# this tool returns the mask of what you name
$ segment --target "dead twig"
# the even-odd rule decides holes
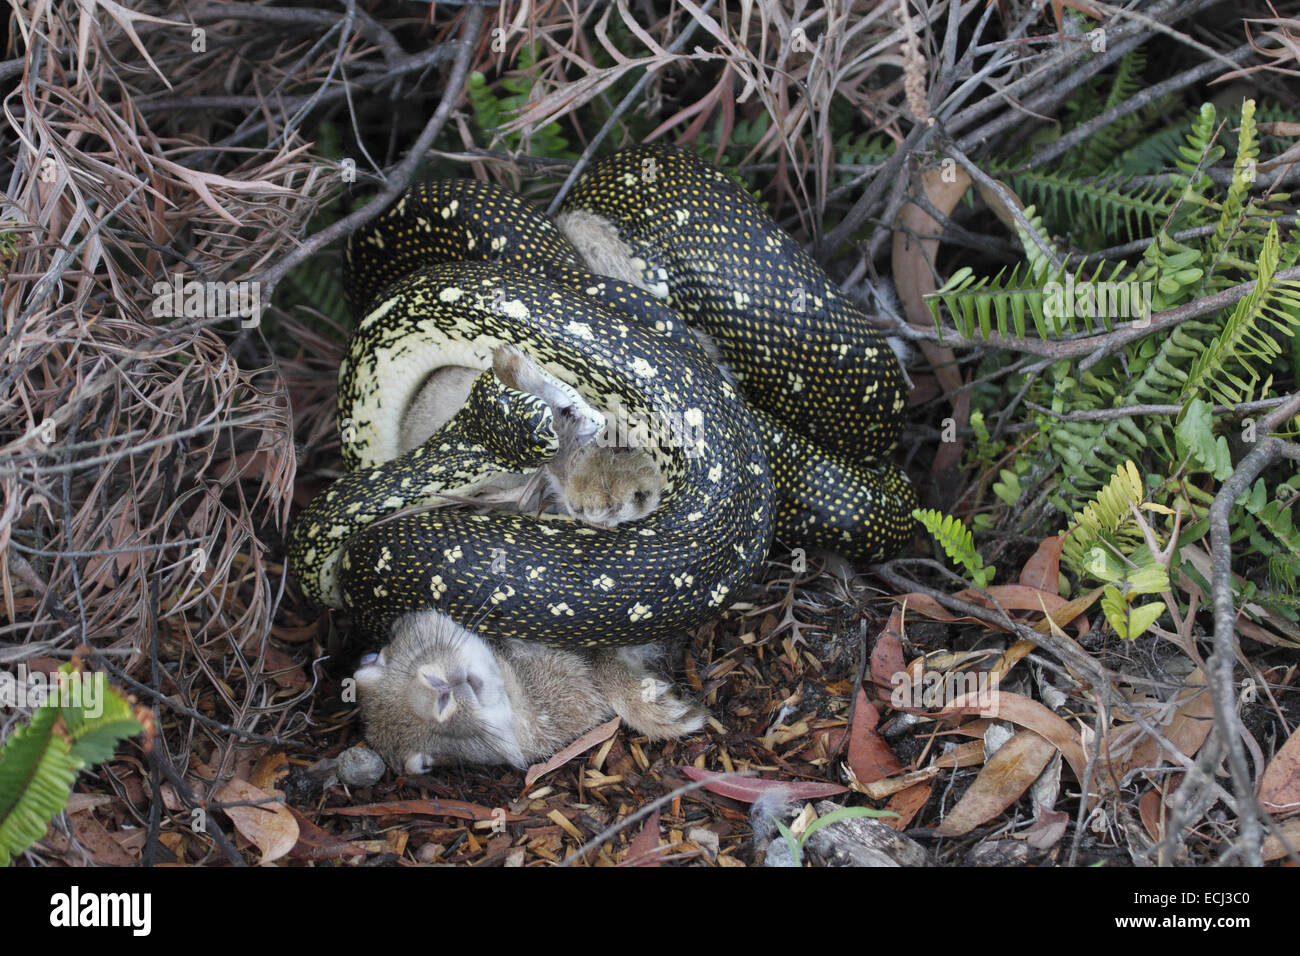
[[[1288,442],[1271,433],[1300,410],[1300,392],[1259,419],[1256,433],[1263,436],[1252,451],[1238,463],[1231,477],[1224,482],[1216,494],[1210,512],[1213,605],[1215,622],[1214,647],[1208,666],[1218,731],[1216,755],[1226,747],[1237,805],[1242,847],[1247,865],[1262,866],[1261,809],[1256,799],[1241,737],[1244,729],[1236,709],[1234,666],[1239,652],[1235,626],[1237,612],[1233,600],[1230,513],[1235,501],[1246,492],[1263,469],[1282,458],[1300,462],[1300,445]]]
[[[441,102],[404,159],[385,178],[386,184],[383,190],[364,206],[308,238],[297,248],[282,257],[255,277],[264,287],[268,300],[275,287],[290,270],[329,244],[355,231],[376,217],[408,187],[420,162],[431,147],[463,91],[484,19],[484,7],[472,6],[466,14],[457,52]]]

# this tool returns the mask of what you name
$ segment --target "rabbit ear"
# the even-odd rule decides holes
[[[354,678],[360,687],[372,686],[382,679],[386,671],[387,664],[385,652],[381,651],[377,654],[366,654],[360,661],[360,666],[354,674]]]

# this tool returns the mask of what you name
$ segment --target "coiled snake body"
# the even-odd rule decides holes
[[[575,186],[555,225],[506,190],[467,179],[416,186],[348,245],[348,297],[364,313],[340,370],[338,412],[348,473],[314,499],[292,528],[290,558],[306,593],[325,605],[348,608],[371,638],[381,639],[393,617],[431,606],[491,637],[521,637],[578,645],[643,643],[674,635],[715,617],[758,572],[775,532],[785,544],[832,548],[857,559],[878,559],[896,551],[910,532],[913,495],[903,471],[882,459],[897,441],[904,399],[902,372],[886,342],[815,264],[742,189],[696,156],[666,147],[643,146],[599,160]],[[614,528],[592,528],[566,517],[443,509],[388,518],[395,511],[439,496],[471,494],[495,473],[536,470],[559,444],[552,406],[492,373],[493,349],[508,342],[533,359],[593,425],[615,407],[644,424],[669,489],[652,515]],[[423,444],[401,455],[395,437],[400,417],[432,372],[445,365],[480,370],[465,406]],[[719,371],[690,328],[708,332],[744,396]]]

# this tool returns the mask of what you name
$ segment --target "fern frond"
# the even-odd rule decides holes
[[[37,707],[28,725],[17,727],[0,748],[0,866],[7,866],[13,855],[19,854],[43,836],[51,819],[65,808],[78,772],[85,768],[108,759],[121,740],[142,732],[128,702],[114,689],[103,683],[103,675],[81,674],[69,662],[58,673],[72,679],[92,678],[104,692],[69,701],[56,699]]]
[[[524,148],[535,155],[560,159],[577,159],[557,122],[550,122],[532,134],[536,138],[525,143],[520,132],[501,133],[502,128],[517,117],[528,105],[536,81],[531,74],[536,61],[535,45],[529,44],[520,48],[515,69],[495,82],[496,86],[507,95],[497,94],[482,73],[475,71],[468,79],[466,90],[476,124],[491,137],[501,140],[508,150],[515,151]]]
[[[81,765],[72,755],[67,741],[55,733],[55,724],[59,717],[58,710],[52,706],[37,709],[29,725],[15,728],[0,751],[0,866],[7,866],[12,856],[21,853],[43,836],[51,819],[65,807]]]
[[[912,516],[921,523],[940,545],[951,560],[966,569],[972,582],[978,587],[983,587],[993,579],[995,567],[984,565],[981,557],[974,547],[973,537],[969,529],[958,519],[935,510],[913,509]]]
[[[1177,172],[1171,173],[1171,178],[1183,187],[1183,202],[1205,202],[1204,195],[1213,189],[1213,181],[1205,170],[1222,158],[1225,153],[1224,147],[1216,144],[1216,112],[1212,103],[1204,103],[1186,136],[1186,143],[1177,148],[1177,157],[1174,162]]]
[[[1211,249],[1224,249],[1240,227],[1247,210],[1246,198],[1255,179],[1259,150],[1254,121],[1255,102],[1252,98],[1243,102],[1237,152],[1233,170],[1233,177],[1222,205]]]
[[[926,295],[927,303],[938,324],[940,304],[947,307],[957,327],[965,337],[990,337],[995,319],[999,335],[1024,338],[1027,330],[1026,317],[1031,319],[1039,338],[1057,337],[1078,331],[1080,319],[1086,331],[1093,331],[1095,318],[1108,330],[1114,327],[1114,319],[1120,317],[1140,317],[1144,312],[1145,299],[1135,310],[1134,299],[1144,295],[1140,287],[1135,290],[1119,279],[1127,264],[1120,262],[1109,267],[1099,262],[1089,275],[1082,265],[1072,273],[1062,272],[1035,279],[1032,266],[1018,265],[1008,273],[1005,268],[993,277],[976,277],[972,269],[964,267],[954,272],[940,289]]]
[[[1102,128],[1078,146],[1078,160],[1073,171],[1086,175],[1099,174],[1111,164],[1136,129],[1140,128],[1142,116],[1131,115],[1125,119]],[[1118,63],[1106,97],[1101,101],[1090,98],[1090,102],[1097,104],[1081,122],[1103,113],[1129,100],[1144,87],[1142,75],[1146,67],[1146,57],[1142,48],[1138,47],[1123,56]]]
[[[1133,519],[1130,507],[1140,507],[1145,499],[1145,490],[1142,478],[1134,462],[1130,460],[1119,467],[1109,482],[1094,499],[1072,517],[1062,548],[1062,558],[1072,570],[1080,571],[1085,568],[1088,553],[1095,547],[1112,548],[1123,554],[1129,551],[1133,542]],[[1129,531],[1127,536],[1120,532]]]
[[[1083,181],[1067,174],[1038,170],[1008,174],[1007,179],[1019,195],[1039,206],[1055,231],[1068,232],[1092,231],[1104,236],[1130,240],[1139,236],[1154,234],[1173,208],[1173,196],[1169,190],[1156,185],[1142,186],[1127,191],[1114,177],[1099,180]]]
[[[1239,302],[1220,333],[1202,351],[1187,374],[1187,397],[1194,396],[1203,389],[1223,404],[1238,404],[1253,400],[1260,377],[1259,365],[1271,363],[1283,350],[1269,330],[1290,338],[1300,326],[1300,282],[1275,281],[1275,275],[1280,245],[1277,227],[1273,223],[1260,253],[1254,289]]]

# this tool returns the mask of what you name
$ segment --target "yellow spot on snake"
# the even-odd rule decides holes
[[[516,299],[501,302],[500,307],[500,311],[508,317],[519,320],[526,319],[530,316],[530,311],[522,301]]]
[[[454,303],[464,296],[464,291],[457,287],[449,287],[442,289],[439,295],[439,300],[444,303]]]

